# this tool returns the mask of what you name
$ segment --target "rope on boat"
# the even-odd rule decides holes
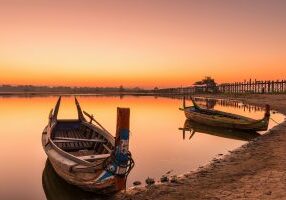
[[[278,125],[280,125],[284,127],[286,127],[286,126],[282,124],[277,122],[277,121],[272,118],[270,118],[272,121]]]
[[[126,177],[128,176],[133,167],[134,167],[135,163],[133,159],[130,151],[129,150],[127,154],[127,159],[125,163],[119,162],[118,161],[115,156],[115,150],[111,155],[110,157],[106,158],[103,162],[103,168],[110,173],[115,176]],[[117,169],[118,167],[127,169],[124,171],[126,172],[121,173],[117,172]],[[109,166],[116,166],[115,168],[113,167],[112,168]]]
[[[85,169],[91,168],[95,168],[101,165],[102,165],[104,170],[108,171],[110,173],[115,176],[126,177],[128,176],[133,167],[134,167],[135,163],[132,157],[131,152],[128,151],[127,155],[127,159],[125,164],[119,163],[115,157],[115,153],[113,152],[110,157],[108,157],[101,162],[94,165],[88,166],[85,167]],[[75,171],[74,168],[81,164],[77,163],[73,165],[69,168],[70,173]],[[126,169],[125,172],[121,173],[117,172],[117,167],[124,168]],[[117,166],[114,168],[109,167],[111,166],[115,166],[113,165]],[[95,178],[91,179],[92,180]]]

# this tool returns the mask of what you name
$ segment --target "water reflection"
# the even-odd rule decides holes
[[[127,187],[131,186],[134,181],[144,182],[147,177],[151,177],[157,180],[168,171],[173,170],[173,174],[181,174],[190,170],[194,170],[211,160],[219,153],[224,154],[246,143],[246,141],[228,139],[208,134],[195,134],[190,141],[192,144],[181,139],[183,133],[177,129],[184,124],[185,118],[183,112],[178,110],[183,101],[178,98],[172,98],[148,96],[125,96],[121,99],[117,96],[103,96],[77,95],[82,107],[95,115],[98,120],[111,132],[115,134],[116,126],[116,107],[131,107],[131,113],[130,123],[131,127],[130,147],[136,164],[127,181]],[[84,193],[77,188],[66,184],[62,179],[57,179],[52,175],[44,175],[49,173],[43,171],[47,157],[43,150],[40,140],[40,136],[48,121],[48,113],[55,103],[57,96],[42,96],[22,97],[12,96],[8,98],[0,96],[0,119],[1,123],[0,130],[0,145],[1,149],[0,154],[1,160],[6,160],[0,164],[0,199],[54,199],[80,199],[81,194],[84,199],[101,199],[90,194]],[[228,101],[217,100],[214,109],[246,116],[255,119],[260,119],[265,113],[261,110],[255,111],[255,107],[245,106],[246,112],[242,103],[235,101]],[[59,118],[77,118],[73,96],[64,96],[62,107],[59,114]],[[270,117],[279,122],[284,121],[285,116],[277,113]],[[14,151],[15,148],[29,152],[29,156],[19,156],[19,151]],[[269,129],[277,124],[270,120]],[[186,140],[190,133],[186,132]],[[17,118],[17,126],[14,125]],[[42,182],[45,188],[43,192]],[[250,107],[251,113],[247,111]]]
[[[86,192],[75,186],[69,184],[64,180],[57,175],[53,168],[48,160],[46,160],[45,168],[44,168],[42,176],[42,183],[43,189],[47,199],[50,200],[77,200],[81,199],[90,200],[105,200],[112,199],[112,197],[110,196],[100,196],[90,192]]]
[[[183,141],[186,137],[186,132],[189,132],[189,141],[193,136],[194,138],[195,133],[202,133],[211,135],[225,138],[238,140],[247,141],[251,140],[259,136],[260,136],[260,134],[256,132],[252,131],[253,132],[242,131],[231,129],[221,128],[217,127],[213,127],[205,125],[202,125],[198,123],[194,122],[190,120],[186,120],[183,128],[180,128],[181,131],[182,129],[183,137]]]

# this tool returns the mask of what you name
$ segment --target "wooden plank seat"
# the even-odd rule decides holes
[[[85,134],[80,131],[80,128],[76,128],[74,129],[59,129],[55,131],[53,136],[53,140],[59,148],[63,149],[64,150],[74,151],[82,149],[91,149],[94,147],[95,143],[102,143],[106,141],[99,139],[93,139],[91,140],[86,138]]]
[[[59,137],[55,137],[53,141],[56,142],[54,141],[61,140],[57,142],[61,142],[65,141],[72,142],[76,142],[80,141],[85,142],[85,141],[92,142],[99,142],[103,143],[106,141],[99,139],[89,139],[75,138]]]
[[[82,156],[77,156],[77,158],[84,160],[89,160],[87,161],[95,160],[104,159],[110,156],[110,154],[100,154],[96,155],[92,155]]]
[[[79,129],[75,129],[71,130],[71,134],[74,135],[75,138],[85,138],[85,139],[87,138],[85,133],[78,128]],[[79,142],[84,144],[82,145],[88,146],[92,146],[93,144],[92,142],[86,141],[83,141]]]
[[[69,142],[65,141],[66,142],[60,141],[54,141],[58,147],[64,150],[69,151],[76,151],[84,149],[92,149],[93,147],[92,145],[88,146],[82,145],[82,143],[73,142],[67,141]]]

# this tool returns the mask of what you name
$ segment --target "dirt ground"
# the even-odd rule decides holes
[[[178,183],[170,183],[155,185],[148,187],[140,187],[128,189],[127,192],[123,192],[117,195],[116,199],[128,199],[141,200],[154,199],[158,200],[201,199],[215,200],[220,199],[232,200],[233,199],[286,199],[286,122],[285,122],[273,128],[264,135],[248,143],[224,156],[220,159],[214,159],[210,164],[191,173],[187,173],[178,179]],[[262,105],[269,104],[271,108],[280,112],[286,115],[286,95],[258,95],[251,94],[247,95],[225,95],[207,96],[229,99],[241,100],[246,103],[257,105]]]

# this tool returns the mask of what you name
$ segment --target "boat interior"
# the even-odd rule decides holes
[[[52,132],[51,137],[54,143],[61,149],[75,156],[85,156],[103,154],[110,154],[113,149],[113,145],[101,134],[96,130],[78,120],[58,120]]]
[[[193,106],[186,107],[185,104],[185,98],[183,102],[184,108],[190,109],[188,110],[191,112],[195,112],[207,115],[209,115],[221,118],[227,118],[233,120],[242,120],[248,122],[252,122],[259,121],[250,118],[225,112],[216,110],[206,109],[202,108],[191,98],[193,105]],[[265,113],[264,118],[269,118],[270,114],[270,106],[268,105],[266,105]]]
[[[197,112],[202,114],[215,116],[227,118],[232,119],[243,120],[241,119],[246,120],[250,120],[251,122],[251,119],[245,117],[239,116],[237,116],[233,114],[223,112],[219,111],[210,110],[194,107],[196,106],[192,106],[188,108],[193,112]]]

